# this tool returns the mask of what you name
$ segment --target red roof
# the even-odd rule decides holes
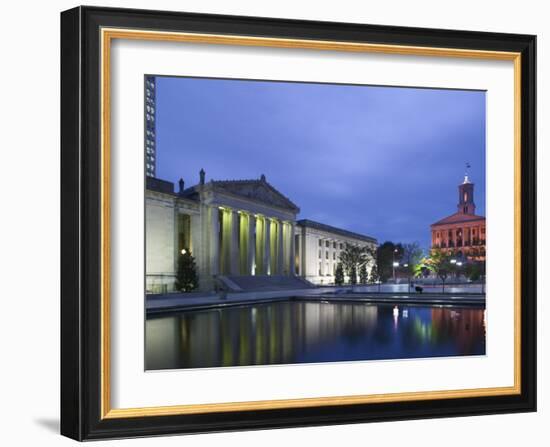
[[[461,223],[477,221],[485,221],[485,217],[477,215],[467,214],[457,212],[438,221],[432,224],[431,226],[444,225],[448,224]]]

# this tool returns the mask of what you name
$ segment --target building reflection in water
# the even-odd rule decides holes
[[[313,362],[389,359],[466,355],[481,355],[485,353],[485,325],[483,308],[460,308],[380,305],[357,303],[341,303],[289,301],[200,311],[192,311],[146,320],[146,369],[190,368],[232,366],[282,364]]]

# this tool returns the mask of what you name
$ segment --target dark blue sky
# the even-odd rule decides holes
[[[302,209],[298,218],[307,218],[376,237],[379,241],[418,242],[425,248],[429,247],[431,223],[456,211],[457,186],[463,179],[466,161],[471,164],[470,179],[476,184],[475,197],[478,214],[485,214],[485,92],[471,91],[298,83],[159,77],[157,81],[157,177],[175,182],[182,176],[188,186],[198,183],[199,169],[205,168],[207,179],[250,179],[265,174],[268,181]]]

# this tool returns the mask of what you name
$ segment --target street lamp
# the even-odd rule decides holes
[[[408,284],[408,288],[407,290],[409,294],[410,292],[410,288],[411,284],[410,277],[410,272],[407,272]],[[406,263],[404,264],[403,265],[404,268],[408,268],[408,263]]]
[[[392,257],[393,273],[393,279],[394,285],[396,282],[395,271],[395,267],[399,267],[399,263],[395,261],[395,254],[398,253],[398,249],[396,248],[395,248],[392,253]]]

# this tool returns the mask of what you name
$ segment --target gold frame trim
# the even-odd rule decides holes
[[[101,419],[194,414],[203,413],[295,408],[420,400],[513,395],[521,392],[521,228],[521,53],[429,47],[276,38],[153,31],[113,28],[101,28],[101,198],[101,294]],[[313,398],[272,400],[132,408],[111,408],[110,367],[110,149],[110,91],[111,43],[113,39],[120,39],[249,46],[390,54],[398,55],[429,56],[514,61],[514,269],[515,273],[514,304],[514,385],[509,387],[482,388],[366,395],[332,396]]]

